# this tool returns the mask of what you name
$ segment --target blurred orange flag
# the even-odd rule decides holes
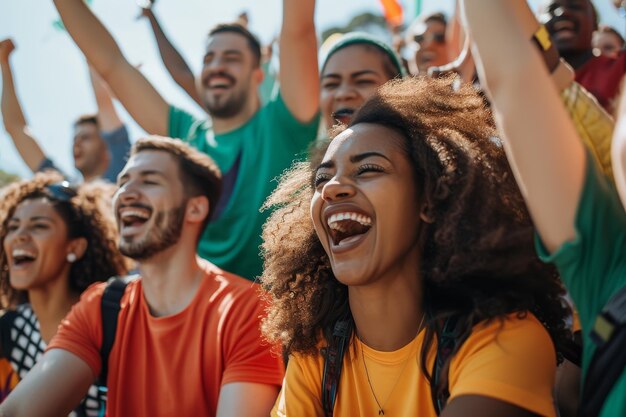
[[[380,0],[383,10],[384,15],[388,23],[392,26],[400,26],[403,22],[403,8],[399,0]]]

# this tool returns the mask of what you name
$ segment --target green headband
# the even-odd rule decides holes
[[[338,51],[348,46],[362,44],[367,45],[371,45],[377,48],[387,55],[391,60],[398,73],[402,77],[408,76],[406,70],[398,54],[386,43],[382,40],[374,36],[364,32],[349,32],[351,33],[344,34],[330,44],[324,52],[325,45],[322,46],[322,56],[320,60],[321,64],[320,73],[324,70],[329,58]]]

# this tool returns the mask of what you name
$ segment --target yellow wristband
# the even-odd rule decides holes
[[[547,51],[552,45],[550,35],[544,25],[541,25],[538,29],[533,35],[533,38],[539,46],[543,51]]]

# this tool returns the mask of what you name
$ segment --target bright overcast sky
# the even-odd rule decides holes
[[[12,37],[18,47],[11,58],[17,91],[29,124],[47,155],[68,173],[75,173],[71,156],[72,122],[78,115],[96,111],[84,59],[67,34],[53,27],[57,14],[51,0],[2,0],[0,8],[0,38]],[[165,30],[194,71],[199,71],[207,30],[218,22],[233,20],[242,10],[247,10],[251,20],[251,28],[265,43],[279,31],[282,0],[157,0],[155,10]],[[148,23],[137,19],[138,9],[134,0],[93,0],[92,5],[94,11],[111,31],[132,63],[141,66],[142,71],[167,101],[192,111],[201,117],[202,112],[170,79],[162,65]],[[366,11],[380,12],[379,0],[317,0],[316,22],[319,32],[333,25],[345,25],[353,15]],[[0,169],[26,177],[31,174],[15,150],[4,129],[0,128]],[[624,27],[623,18],[619,18],[608,0],[596,0],[603,21]],[[423,0],[424,11],[442,10],[449,13],[454,0]],[[131,140],[143,135],[142,131],[120,107],[121,118],[131,126]],[[535,5],[541,0],[531,0],[531,4]]]

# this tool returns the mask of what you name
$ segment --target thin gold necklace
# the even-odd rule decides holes
[[[363,342],[359,339],[361,347],[361,351],[362,359],[369,387],[372,394],[378,407],[378,416],[385,416],[384,407],[394,391],[408,363],[411,356],[410,351],[405,360],[401,370],[393,386],[383,404],[381,404],[377,397],[372,385],[364,355]],[[416,336],[417,337],[422,329],[422,327],[425,318],[425,314],[423,314],[420,324],[419,324]]]

